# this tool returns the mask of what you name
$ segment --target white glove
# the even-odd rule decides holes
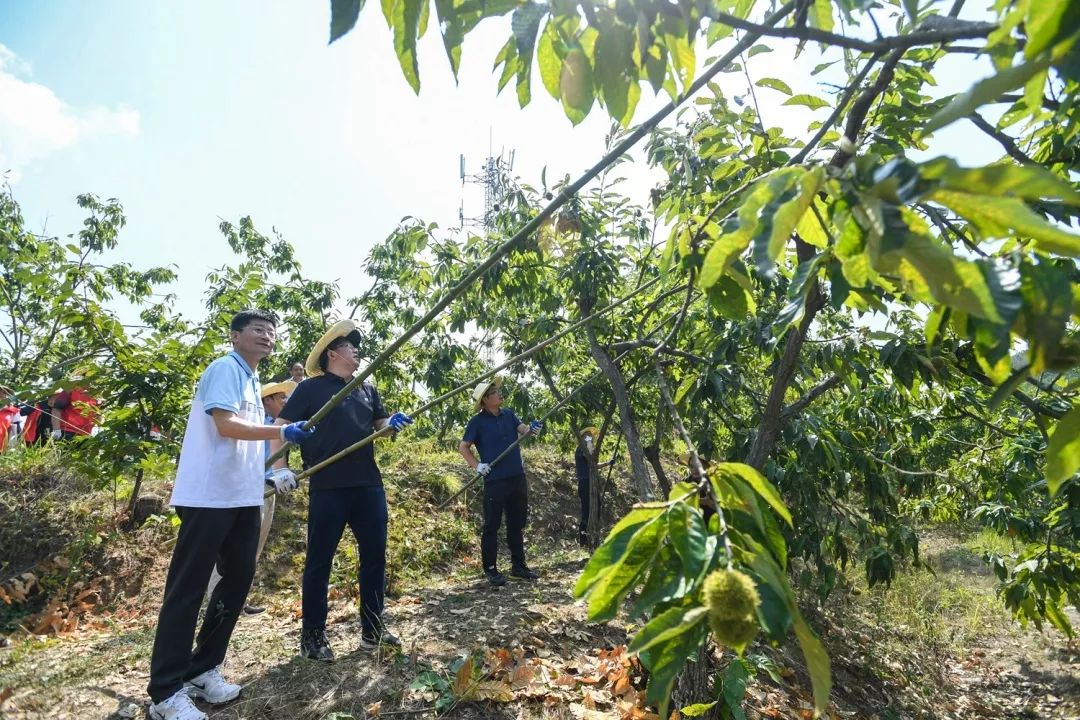
[[[481,475],[486,477],[491,471],[491,465],[482,462],[477,464],[475,468],[475,472]]]
[[[62,431],[59,429],[54,429],[51,433],[52,438],[57,440],[62,438]]]
[[[286,468],[280,468],[273,471],[270,476],[266,481],[267,485],[272,485],[278,494],[285,494],[296,489],[298,485],[295,475],[292,471]]]

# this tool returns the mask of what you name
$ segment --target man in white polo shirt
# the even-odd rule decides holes
[[[276,337],[277,316],[264,311],[246,310],[234,316],[230,325],[233,351],[211,363],[200,378],[186,427],[171,503],[181,522],[167,577],[150,666],[150,716],[156,720],[204,720],[207,716],[192,703],[191,695],[217,705],[237,698],[241,686],[226,682],[219,668],[225,657],[229,641],[253,579],[263,503],[265,453],[263,441],[279,438],[292,443],[302,443],[310,434],[301,422],[279,427],[265,424],[257,373],[258,363],[272,352]],[[211,595],[202,627],[195,639],[195,629],[204,591],[217,563],[223,576]],[[281,468],[266,480],[282,493],[296,488],[295,476],[286,468]]]

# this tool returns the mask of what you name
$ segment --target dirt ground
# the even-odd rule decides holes
[[[555,468],[536,480],[536,510],[529,535],[532,564],[544,574],[537,582],[513,581],[505,588],[490,588],[481,578],[474,559],[462,558],[420,584],[403,582],[387,605],[386,623],[404,642],[402,650],[360,651],[355,592],[332,591],[328,632],[338,660],[329,665],[299,659],[298,552],[302,558],[302,542],[294,529],[303,505],[279,509],[275,522],[276,544],[257,581],[254,599],[268,608],[264,614],[240,618],[224,673],[245,687],[238,701],[206,710],[214,718],[358,720],[367,717],[463,718],[660,719],[645,706],[643,670],[624,650],[637,625],[625,616],[605,626],[586,622],[584,603],[573,600],[571,589],[588,556],[573,540],[575,495],[567,468]],[[1058,635],[1021,630],[1001,613],[991,614],[961,653],[944,645],[929,648],[912,645],[904,627],[886,627],[873,615],[870,594],[836,593],[820,608],[812,598],[805,598],[806,612],[823,637],[833,662],[834,690],[828,717],[873,719],[1080,718],[1080,652]],[[162,546],[140,578],[138,592],[110,612],[58,637],[10,637],[0,649],[0,716],[6,719],[53,718],[145,718],[150,644],[168,555],[168,527],[147,535]],[[748,662],[757,668],[748,682],[743,707],[745,718],[811,718],[809,681],[795,643],[772,648],[759,640],[748,652]],[[992,598],[993,583],[983,563],[952,538],[934,535],[926,540],[925,551],[940,580]],[[732,661],[730,654],[714,655],[719,671]]]

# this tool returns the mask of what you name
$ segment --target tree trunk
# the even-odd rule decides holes
[[[652,483],[649,476],[644,453],[623,377],[617,366],[598,341],[593,324],[586,325],[591,352],[598,366],[609,380],[619,412],[623,434],[626,439],[631,461],[633,481],[640,500],[651,500],[654,496]]]
[[[564,397],[563,393],[561,393],[549,369],[542,359],[539,353],[535,358],[535,360],[538,368],[544,380],[553,396],[557,402],[562,402]]]
[[[604,418],[596,439],[593,453],[589,460],[589,511],[586,530],[589,550],[595,550],[601,542],[601,511],[603,494],[606,488],[602,485],[598,466],[598,462],[601,454],[600,449],[611,425],[611,417],[609,412]]]
[[[649,463],[652,467],[658,483],[665,498],[669,496],[671,491],[671,482],[667,477],[660,461],[659,447],[656,443],[643,448],[645,456]]]
[[[817,313],[825,303],[818,281],[814,280],[806,301],[805,314],[798,326],[788,331],[783,353],[775,367],[772,385],[745,463],[761,471],[775,449],[779,435],[787,418],[783,414],[785,395],[797,368],[799,355],[804,344],[807,332]],[[813,256],[814,248],[798,241],[796,246],[800,263]]]
[[[664,421],[665,415],[662,407],[658,408],[654,429],[654,440],[652,444],[644,448],[645,455],[653,469],[664,497],[666,498],[670,495],[672,482],[668,479],[660,461],[660,446],[663,433]]]
[[[708,639],[698,650],[696,656],[688,662],[678,676],[672,690],[672,697],[671,708],[677,708],[698,703],[706,702],[715,696],[712,691],[712,681],[714,674],[712,666],[712,660],[709,650],[710,641]],[[705,718],[719,718],[721,703],[699,716]]]
[[[143,481],[144,473],[143,468],[140,468],[136,471],[134,484],[127,508],[129,518],[133,518],[136,505],[138,501]]]

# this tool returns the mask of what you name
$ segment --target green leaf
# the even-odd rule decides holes
[[[664,33],[663,38],[671,59],[672,65],[684,91],[693,83],[696,67],[696,59],[694,49],[685,34],[678,34]]]
[[[806,174],[805,168],[796,166],[781,169],[761,178],[742,195],[740,207],[737,212],[737,227],[731,223],[725,223],[723,234],[713,243],[704,258],[699,281],[702,288],[707,288],[718,281],[732,261],[747,248],[751,240],[759,231],[763,220],[767,223],[771,222],[773,213],[762,211],[765,206],[787,191],[799,178]],[[759,232],[765,232],[765,228],[761,228]]]
[[[798,179],[798,193],[795,197],[781,205],[776,211],[772,219],[772,225],[768,243],[768,257],[774,262],[779,260],[787,243],[801,218],[806,214],[824,180],[824,169],[820,166],[816,166]]]
[[[1008,237],[1013,233],[1022,238],[1029,238],[1035,241],[1038,250],[1080,259],[1080,237],[1052,224],[1033,211],[1018,198],[997,198],[953,191],[938,190],[931,193],[930,198],[950,208],[976,226],[981,234],[992,237]]]
[[[584,51],[579,48],[573,48],[567,55],[562,64],[559,86],[564,112],[574,125],[580,124],[588,114],[594,101],[593,80],[592,68]]]
[[[560,99],[560,76],[562,64],[562,59],[556,51],[555,41],[557,37],[554,21],[549,21],[541,35],[537,50],[539,68],[544,87],[554,99]]]
[[[756,313],[756,304],[752,295],[745,290],[734,278],[725,274],[715,283],[706,290],[711,306],[722,316],[737,321],[743,321]]]
[[[635,507],[612,528],[604,542],[593,554],[574,587],[574,597],[580,598],[613,567],[626,552],[629,542],[641,527],[654,520],[665,512],[667,506],[665,504],[656,506],[647,505]]]
[[[392,25],[394,33],[394,46],[403,74],[415,93],[419,93],[420,85],[416,47],[422,3],[428,0],[394,0],[392,15]]]
[[[773,323],[772,329],[773,335],[780,338],[791,326],[800,323],[805,312],[805,305],[810,290],[822,264],[827,262],[829,256],[825,253],[818,253],[811,258],[800,263],[789,285],[787,294],[788,300],[787,304],[781,309]]]
[[[745,696],[747,683],[750,678],[750,674],[745,659],[737,658],[730,662],[721,678],[723,698],[726,706],[732,716],[733,720],[745,720],[745,714],[742,709],[743,700]]]
[[[1028,353],[1031,374],[1038,376],[1045,372],[1054,358],[1065,335],[1069,319],[1073,309],[1073,302],[1068,275],[1051,263],[1043,262],[1036,265],[1027,263],[1020,266],[1020,294],[1023,301],[1021,312],[1024,328],[1023,334],[1028,344]]]
[[[1069,181],[1040,166],[1008,164],[997,164],[976,168],[962,168],[951,158],[941,157],[919,165],[918,170],[923,179],[936,181],[940,189],[957,191],[965,193],[992,196],[1010,196],[1029,200],[1058,199],[1070,205],[1080,206],[1080,194]]]
[[[1045,474],[1049,493],[1052,497],[1056,495],[1061,485],[1080,469],[1080,405],[1075,406],[1058,421],[1051,432],[1046,454],[1046,465]]]
[[[519,61],[518,66],[516,89],[520,107],[525,107],[531,99],[531,71],[533,54],[540,23],[547,10],[547,6],[530,1],[519,6],[512,15],[511,28],[516,44]]]
[[[789,526],[793,526],[791,514],[784,503],[777,489],[756,469],[743,463],[725,462],[712,466],[709,471],[710,477],[714,474],[720,475],[729,480],[737,479],[747,484],[760,496],[787,522]]]
[[[828,32],[832,32],[834,27],[832,0],[814,0],[809,9],[808,18],[811,26]]]
[[[801,105],[806,106],[812,109],[817,109],[830,106],[829,103],[822,99],[808,94],[795,95],[784,102],[783,105]]]
[[[699,606],[688,610],[680,607],[672,608],[653,617],[635,636],[628,647],[628,651],[632,653],[638,653],[653,647],[660,643],[670,642],[680,635],[687,632],[706,620],[709,609]]]
[[[667,514],[665,513],[642,525],[627,541],[624,552],[614,559],[614,563],[606,572],[602,573],[588,591],[588,616],[591,621],[611,620],[616,614],[619,604],[650,564],[657,553],[667,531]]]
[[[805,659],[812,685],[816,712],[823,713],[827,708],[832,685],[830,662],[824,646],[801,614],[786,576],[783,572],[767,554],[759,552],[753,555],[750,566],[783,600],[791,616],[796,636]]]
[[[1041,51],[1054,45],[1076,31],[1080,24],[1080,3],[1075,0],[1056,0],[1052,2],[1033,0],[1028,4],[1025,25],[1027,36],[1027,42],[1024,48],[1024,57],[1029,60],[1037,56]]]
[[[658,705],[660,716],[666,718],[672,687],[676,678],[688,659],[695,655],[707,635],[708,627],[706,623],[699,623],[692,626],[689,631],[679,635],[671,642],[659,644],[640,653],[641,662],[650,672],[646,695],[647,701]]]
[[[756,86],[761,87],[767,87],[778,91],[790,96],[792,95],[792,91],[789,85],[783,81],[775,78],[762,78],[755,83]]]
[[[663,546],[653,562],[648,575],[640,590],[630,613],[631,617],[638,617],[649,611],[659,603],[672,601],[683,597],[689,593],[699,579],[686,577],[679,556],[669,542]],[[711,535],[707,538],[706,557],[711,558],[717,544],[716,535]]]
[[[360,12],[365,4],[364,0],[331,0],[330,44],[352,30],[356,23]]]
[[[597,40],[595,51],[595,73],[598,79],[603,99],[610,116],[625,127],[629,125],[634,108],[630,106],[630,88],[637,85],[637,74],[633,59],[634,37],[630,28],[620,24],[614,24],[601,32]]]
[[[774,50],[767,45],[763,44],[757,44],[749,49],[747,56],[750,57],[754,57],[755,55],[772,52]]]
[[[979,81],[963,94],[957,96],[933,116],[922,131],[923,136],[928,134],[972,113],[980,106],[995,101],[1002,95],[1025,84],[1033,76],[1047,69],[1050,63],[1049,55],[1035,61],[1008,68],[989,78]]]
[[[795,230],[803,241],[819,249],[825,249],[828,245],[829,238],[821,222],[815,213],[811,212],[805,212],[801,217],[795,227]],[[818,207],[822,217],[826,216],[824,209],[819,201],[814,201]]]
[[[909,19],[911,27],[918,24],[918,0],[903,0],[904,9]]]
[[[681,501],[674,504],[669,512],[668,531],[671,542],[680,557],[687,576],[694,579],[702,574],[705,568],[705,548],[706,528],[701,512]]]
[[[719,701],[714,701],[709,703],[698,703],[686,706],[679,709],[680,715],[684,717],[698,717],[703,715],[713,708],[717,703]]]

